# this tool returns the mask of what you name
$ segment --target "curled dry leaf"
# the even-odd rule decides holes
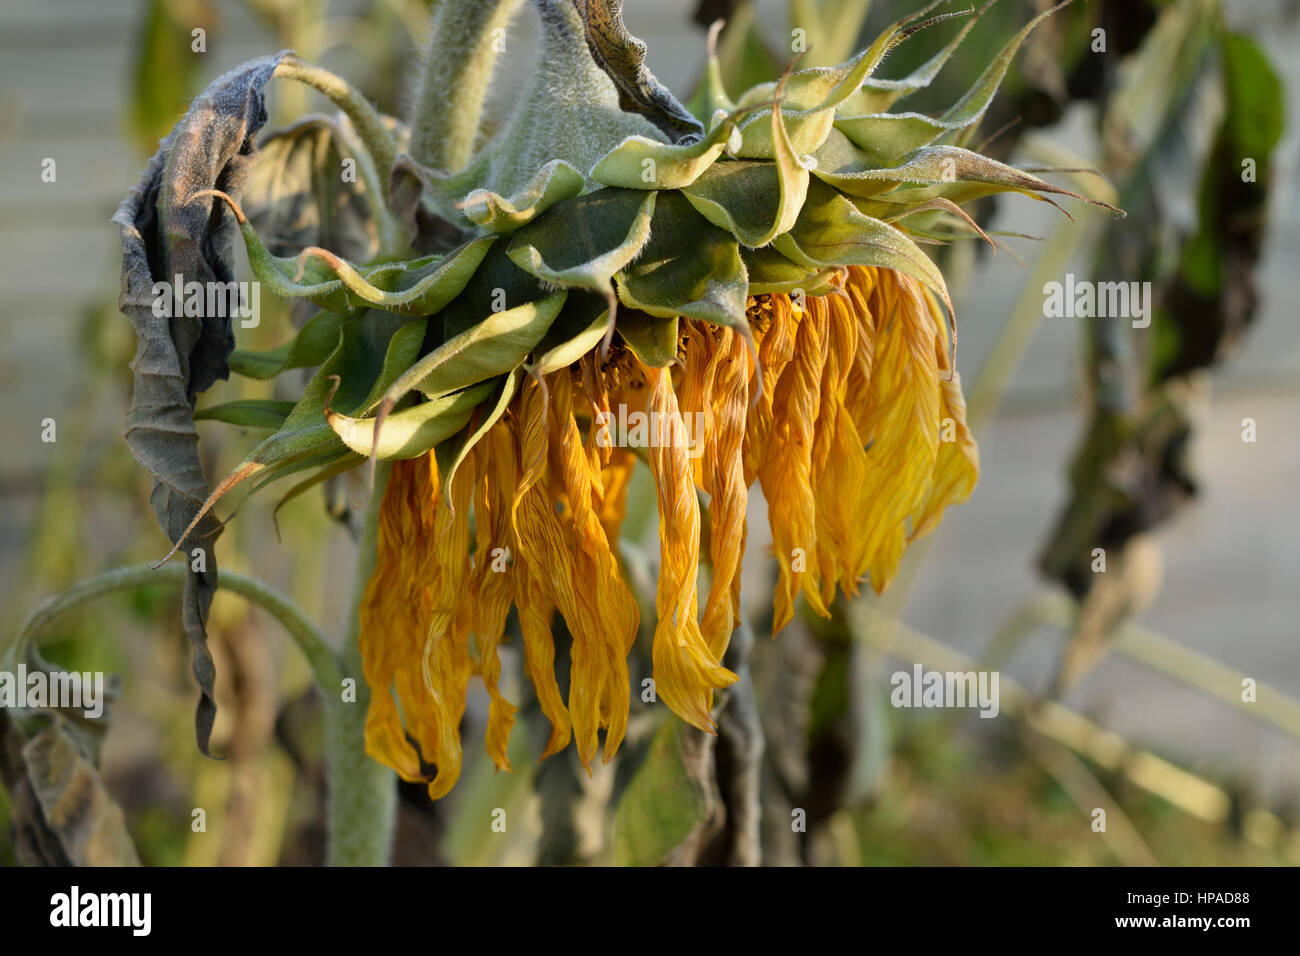
[[[134,456],[153,476],[152,504],[162,530],[176,543],[210,493],[199,455],[193,412],[194,397],[229,374],[228,357],[235,344],[229,315],[154,315],[155,283],[232,282],[233,222],[222,202],[188,202],[195,192],[213,188],[238,195],[257,156],[255,137],[267,120],[262,90],[284,53],[248,62],[217,79],[191,105],[112,218],[120,229],[123,251],[121,308],[137,332],[133,396],[123,435]],[[219,577],[212,547],[221,526],[210,513],[202,519],[191,544],[207,552],[187,577],[183,598],[183,625],[194,651],[194,671],[201,693],[196,712],[196,735],[199,747],[207,755],[215,716],[213,659],[207,647],[206,620]]]

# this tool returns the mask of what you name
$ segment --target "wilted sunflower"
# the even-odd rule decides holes
[[[1042,180],[963,148],[1033,21],[1004,48],[958,104],[937,118],[888,110],[931,81],[975,19],[917,72],[901,80],[874,80],[876,66],[903,39],[952,15],[923,20],[934,5],[892,26],[866,50],[839,67],[798,70],[731,99],[712,53],[691,114],[643,69],[644,48],[623,29],[617,3],[538,0],[543,35],[537,74],[502,126],[456,148],[370,116],[354,99],[338,97],[373,157],[370,191],[384,194],[389,237],[407,228],[425,257],[382,256],[357,267],[316,245],[279,259],[235,206],[253,268],[265,288],[322,306],[289,349],[323,341],[332,349],[294,410],[212,497],[255,473],[266,479],[314,465],[322,478],[374,458],[391,461],[379,517],[376,564],[361,606],[361,645],[372,698],[365,732],[368,752],[439,798],[451,789],[462,767],[460,728],[470,676],[481,675],[491,699],[487,751],[504,768],[515,707],[501,694],[498,650],[515,607],[527,674],[552,728],[546,756],[574,741],[583,764],[618,751],[629,717],[629,657],[640,616],[616,547],[633,469],[648,466],[657,492],[660,552],[652,657],[657,694],[688,723],[711,732],[713,693],[738,679],[722,662],[738,616],[749,488],[763,489],[778,570],[773,631],[790,622],[798,595],[826,616],[836,593],[888,586],[908,542],[936,527],[946,506],[969,497],[979,470],[953,356],[956,335],[942,273],[913,241],[982,234],[958,204],[994,192],[1065,193]],[[513,2],[443,6],[438,28],[488,38]],[[558,612],[572,637],[568,700],[557,685],[552,624]],[[649,437],[614,434],[642,412]],[[449,110],[426,85],[419,103]],[[701,564],[711,565],[706,594],[699,587]]]

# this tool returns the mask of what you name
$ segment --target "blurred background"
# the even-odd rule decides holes
[[[998,254],[969,242],[935,249],[952,283],[961,332],[958,359],[983,466],[974,496],[910,553],[899,581],[882,597],[848,606],[834,624],[799,620],[773,643],[765,635],[764,505],[754,499],[745,588],[757,635],[752,663],[768,750],[764,765],[764,848],[773,862],[827,864],[1300,864],[1300,436],[1299,211],[1295,189],[1300,99],[1300,4],[1289,0],[1091,0],[1047,21],[1020,53],[981,132],[995,156],[1022,165],[1097,169],[1048,177],[1129,209],[1126,222],[1069,201],[1074,221],[1018,196],[978,206],[977,219],[1000,238]],[[352,80],[388,114],[405,116],[428,13],[423,0],[7,0],[0,16],[0,401],[0,593],[5,641],[39,600],[103,569],[159,559],[168,547],[148,505],[149,482],[121,440],[135,336],[117,309],[120,244],[109,217],[194,94],[240,61],[288,47]],[[213,740],[220,764],[197,754],[192,727],[194,689],[174,593],[156,587],[103,601],[54,624],[44,655],[71,669],[113,671],[123,682],[100,768],[146,864],[314,864],[324,859],[320,713],[308,667],[269,617],[219,593],[210,627],[221,710]],[[535,769],[535,743],[518,727],[516,773],[496,775],[478,745],[487,699],[478,685],[466,721],[467,772],[451,797],[432,806],[419,787],[403,787],[396,863],[612,862],[618,854],[614,796],[628,787],[637,748],[589,780],[574,774],[566,753]],[[223,536],[223,567],[259,576],[293,596],[330,635],[338,635],[354,553],[349,518],[357,491],[345,484],[276,507],[274,495],[250,499]],[[784,65],[794,2],[627,0],[625,16],[659,78],[685,100],[698,78],[709,20],[728,15],[721,51],[731,76],[765,80]],[[1151,330],[1044,317],[1042,285],[1066,276],[1154,281],[1163,304]],[[1002,718],[892,709],[888,676],[917,662],[940,671],[993,667],[1002,673]],[[1041,3],[1000,0],[913,110],[950,104]],[[533,57],[535,14],[518,17],[493,103],[507,104]],[[230,429],[200,424],[209,476],[224,474],[254,442]],[[300,86],[272,84],[268,131],[328,104]],[[883,76],[898,77],[939,49],[938,32],[913,39],[885,62]],[[498,840],[457,820],[500,805],[526,822]],[[270,348],[288,338],[287,318],[268,309],[241,348]],[[875,0],[862,32],[867,35],[918,4]],[[15,863],[10,800],[0,787],[0,862]],[[262,383],[221,382],[207,398],[266,397]],[[1258,179],[1237,195],[1244,157],[1257,159]],[[1104,582],[1088,573],[1094,545],[1108,554]],[[206,808],[207,832],[191,831],[191,808]],[[806,810],[807,832],[790,832],[791,809]],[[1093,809],[1108,809],[1107,832],[1093,831]],[[56,420],[57,441],[41,441],[45,418]],[[1242,680],[1256,681],[1255,700],[1242,701]],[[55,159],[56,181],[41,180],[45,159]],[[1243,419],[1253,419],[1256,441],[1243,441]]]

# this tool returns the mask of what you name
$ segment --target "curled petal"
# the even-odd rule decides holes
[[[570,510],[579,617],[569,621],[575,640],[569,699],[586,694],[599,702],[600,725],[607,727],[604,756],[607,762],[617,751],[626,730],[630,701],[629,680],[626,659],[635,638],[640,614],[636,602],[626,584],[596,508],[596,496],[601,490],[599,462],[586,451],[574,415],[572,382],[566,371],[554,377],[553,427],[557,430],[562,480]],[[594,735],[587,741],[593,745],[583,756],[586,763],[594,751]]]
[[[878,320],[869,407],[862,434],[869,446],[867,479],[857,495],[864,564],[858,572],[870,573],[872,586],[879,594],[892,579],[904,549],[906,520],[928,495],[938,451],[940,423],[940,371],[934,348],[938,322],[917,281],[896,273],[881,271],[872,295],[872,309]]]
[[[509,566],[506,556],[511,540],[510,507],[517,482],[513,437],[505,423],[499,423],[489,431],[483,444],[486,460],[481,468],[482,478],[476,490],[475,507],[476,548],[473,580],[470,587],[474,629],[479,645],[481,674],[490,697],[489,717],[486,735],[487,751],[498,768],[509,770],[508,743],[516,708],[501,694],[498,686],[501,670],[497,649],[502,639],[511,604],[515,597],[515,569]]]
[[[719,329],[719,341],[710,358],[712,389],[706,405],[704,459],[704,488],[711,498],[709,511],[710,527],[709,546],[714,575],[700,627],[714,655],[721,659],[737,621],[739,606],[740,566],[745,544],[748,485],[745,479],[743,455],[748,397],[748,353],[743,339],[728,329]]]
[[[778,562],[780,575],[774,599],[773,634],[779,632],[792,618],[795,597],[801,589],[815,612],[829,616],[810,568],[816,557],[816,505],[812,479],[812,458],[815,428],[820,405],[822,373],[826,362],[827,341],[824,317],[810,311],[800,319],[793,359],[780,376],[773,399],[773,421],[758,475],[767,503],[775,556]]]
[[[699,508],[688,451],[688,440],[668,370],[651,369],[650,412],[659,425],[659,440],[650,448],[650,462],[656,485],[659,511],[660,567],[656,598],[657,622],[651,651],[657,691],[673,711],[698,729],[712,733],[716,726],[710,714],[713,690],[735,683],[737,675],[723,667],[703,636],[698,621],[697,581],[700,531]]]

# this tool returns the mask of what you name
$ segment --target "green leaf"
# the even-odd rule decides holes
[[[615,278],[619,299],[627,306],[664,318],[687,316],[729,326],[743,334],[749,332],[745,314],[748,282],[738,245],[728,233],[710,224],[695,212],[688,201],[677,191],[659,194],[649,240],[639,257]]]
[[[558,316],[534,350],[537,359],[528,367],[529,373],[539,378],[574,364],[601,342],[608,324],[608,303],[604,298],[575,289],[568,297]]]
[[[460,433],[438,444],[435,453],[444,499],[450,503],[452,482],[459,468],[475,446],[500,419],[504,415],[524,373],[520,368],[492,383],[495,389],[479,407],[477,421],[474,416]]]
[[[900,230],[879,220],[865,216],[847,199],[824,185],[812,190],[795,229],[775,241],[777,250],[796,262],[813,268],[856,265],[891,269],[912,276],[931,288],[943,301],[951,313],[952,307],[943,276],[936,264]]]
[[[976,82],[953,107],[936,119],[915,113],[862,115],[851,116],[841,107],[834,125],[875,162],[885,164],[895,162],[907,153],[931,143],[944,134],[970,127],[979,122],[1001,83],[1012,60],[1027,37],[1040,22],[1060,8],[1063,4],[1045,11],[1033,19],[1012,38],[989,64]]]
[[[396,377],[383,395],[380,404],[384,409],[389,409],[413,390],[418,390],[433,399],[512,371],[521,364],[541,339],[559,312],[568,293],[559,291],[542,300],[491,314],[461,333],[452,337]]]
[[[657,193],[607,187],[556,204],[545,215],[520,229],[512,238],[507,251],[509,258],[518,266],[546,282],[565,287],[577,286],[608,295],[612,276],[640,252],[649,236],[651,220]]]
[[[355,407],[368,410],[374,408],[393,381],[416,361],[427,338],[428,319],[399,324],[388,340],[378,375],[373,379],[368,395]],[[383,322],[388,322],[388,313],[381,313],[375,310],[371,316],[384,316]],[[401,317],[394,316],[397,321],[401,323]]]
[[[502,242],[493,245],[464,289],[440,314],[444,338],[449,338],[465,331],[491,314],[546,298],[552,290],[544,288],[540,280],[517,266],[507,254],[508,243]]]
[[[204,502],[198,516],[178,539],[177,547],[226,493],[256,475],[260,478],[253,491],[291,473],[335,461],[349,451],[324,416],[327,403],[344,414],[356,414],[358,410],[372,406],[404,368],[414,362],[422,344],[428,321],[375,310],[353,317],[343,324],[337,348],[317,371],[279,430],[255,447],[236,468],[221,481]]]
[[[194,414],[194,420],[212,420],[245,427],[273,430],[280,428],[295,406],[295,402],[261,399],[237,400],[197,410]]]
[[[862,88],[844,101],[837,109],[837,115],[849,117],[883,113],[901,99],[930,85],[991,4],[987,3],[966,21],[961,30],[946,46],[906,77],[898,80],[893,80],[871,76],[866,79]]]
[[[836,119],[834,126],[863,152],[868,161],[883,166],[895,164],[909,152],[933,142],[946,132],[960,127],[947,125],[943,121],[915,113],[903,113]]]
[[[620,866],[654,866],[664,861],[705,819],[707,808],[705,796],[684,764],[681,737],[685,725],[670,713],[662,721],[650,745],[647,755],[622,794],[615,814],[614,831],[615,860]]]
[[[617,315],[617,332],[641,362],[651,367],[666,367],[676,360],[678,348],[678,321],[676,317],[669,318],[653,316],[637,310],[623,309]]]
[[[240,225],[253,275],[272,292],[282,298],[305,298],[329,311],[351,313],[370,303],[387,311],[422,316],[436,313],[461,292],[496,239],[486,236],[471,240],[443,256],[427,256],[416,259],[383,262],[358,268],[326,249],[311,246],[292,259],[272,256],[258,233],[224,193],[213,194],[229,202],[241,218]]]
[[[942,197],[956,203],[997,192],[1015,192],[1043,201],[1049,201],[1041,193],[1064,195],[1119,212],[1109,204],[1053,185],[1032,175],[964,148],[952,146],[930,146],[915,151],[894,167],[877,167],[837,131],[815,155],[814,176],[844,193],[857,197],[914,203]],[[912,190],[892,197],[889,192],[904,184],[932,184],[932,189]],[[982,188],[970,189],[970,184],[978,184]]]
[[[909,36],[930,25],[966,13],[944,14],[919,23],[917,21],[943,0],[939,0],[920,11],[898,21],[884,31],[868,48],[838,67],[802,70],[792,73],[785,82],[782,97],[788,132],[793,148],[799,156],[807,155],[820,147],[831,131],[836,109],[861,87],[889,51]],[[736,153],[741,158],[772,159],[775,153],[769,109],[760,109],[747,121],[741,124],[742,147]],[[775,97],[778,91],[778,83],[756,86],[741,96],[738,106],[753,106]]]
[[[779,103],[770,113],[771,134],[774,147],[774,160],[770,162],[737,161],[716,163],[682,191],[695,209],[713,224],[729,231],[743,246],[762,247],[771,242],[776,236],[789,230],[796,220],[807,194],[810,174],[793,149],[782,119]]]
[[[494,232],[509,232],[532,220],[558,201],[580,194],[585,185],[584,176],[565,160],[553,160],[544,164],[532,179],[523,184],[507,198],[485,188],[474,189],[465,196],[461,204],[465,217],[478,226]]]
[[[829,280],[835,275],[834,270],[819,271],[794,262],[769,245],[760,249],[741,248],[741,254],[747,271],[750,295],[773,293],[788,293],[801,288],[808,294],[818,294],[814,289],[829,284]]]
[[[716,164],[682,192],[698,212],[712,224],[731,233],[742,245],[752,248],[766,246],[777,235],[788,230],[797,217],[803,196],[798,196],[796,201],[784,195],[779,164],[767,161],[731,161]],[[804,195],[807,188],[807,170],[802,170]],[[783,210],[788,221],[782,221]]]
[[[738,147],[738,141],[732,141],[739,121],[748,111],[727,111],[712,127],[708,135],[697,142],[685,145],[663,143],[644,137],[630,136],[608,153],[596,164],[591,173],[593,179],[605,185],[634,189],[680,189],[693,182],[718,159],[729,146]]]
[[[441,396],[384,417],[377,444],[375,440],[377,418],[355,418],[331,411],[328,416],[329,425],[346,446],[355,453],[385,460],[418,458],[463,428],[478,405],[489,396],[497,384],[494,380],[479,383],[457,393]]]
[[[386,312],[372,311],[346,324],[336,351],[313,377],[301,398],[279,431],[260,445],[244,461],[265,467],[291,460],[298,460],[341,449],[325,415],[326,405],[345,414],[372,408],[395,379],[415,361],[424,338],[427,320],[414,320]]]
[[[272,350],[257,352],[236,349],[230,356],[231,370],[250,378],[269,379],[288,369],[317,366],[326,359],[338,344],[339,331],[346,317],[338,313],[324,311],[317,314],[305,323],[293,340]]]

